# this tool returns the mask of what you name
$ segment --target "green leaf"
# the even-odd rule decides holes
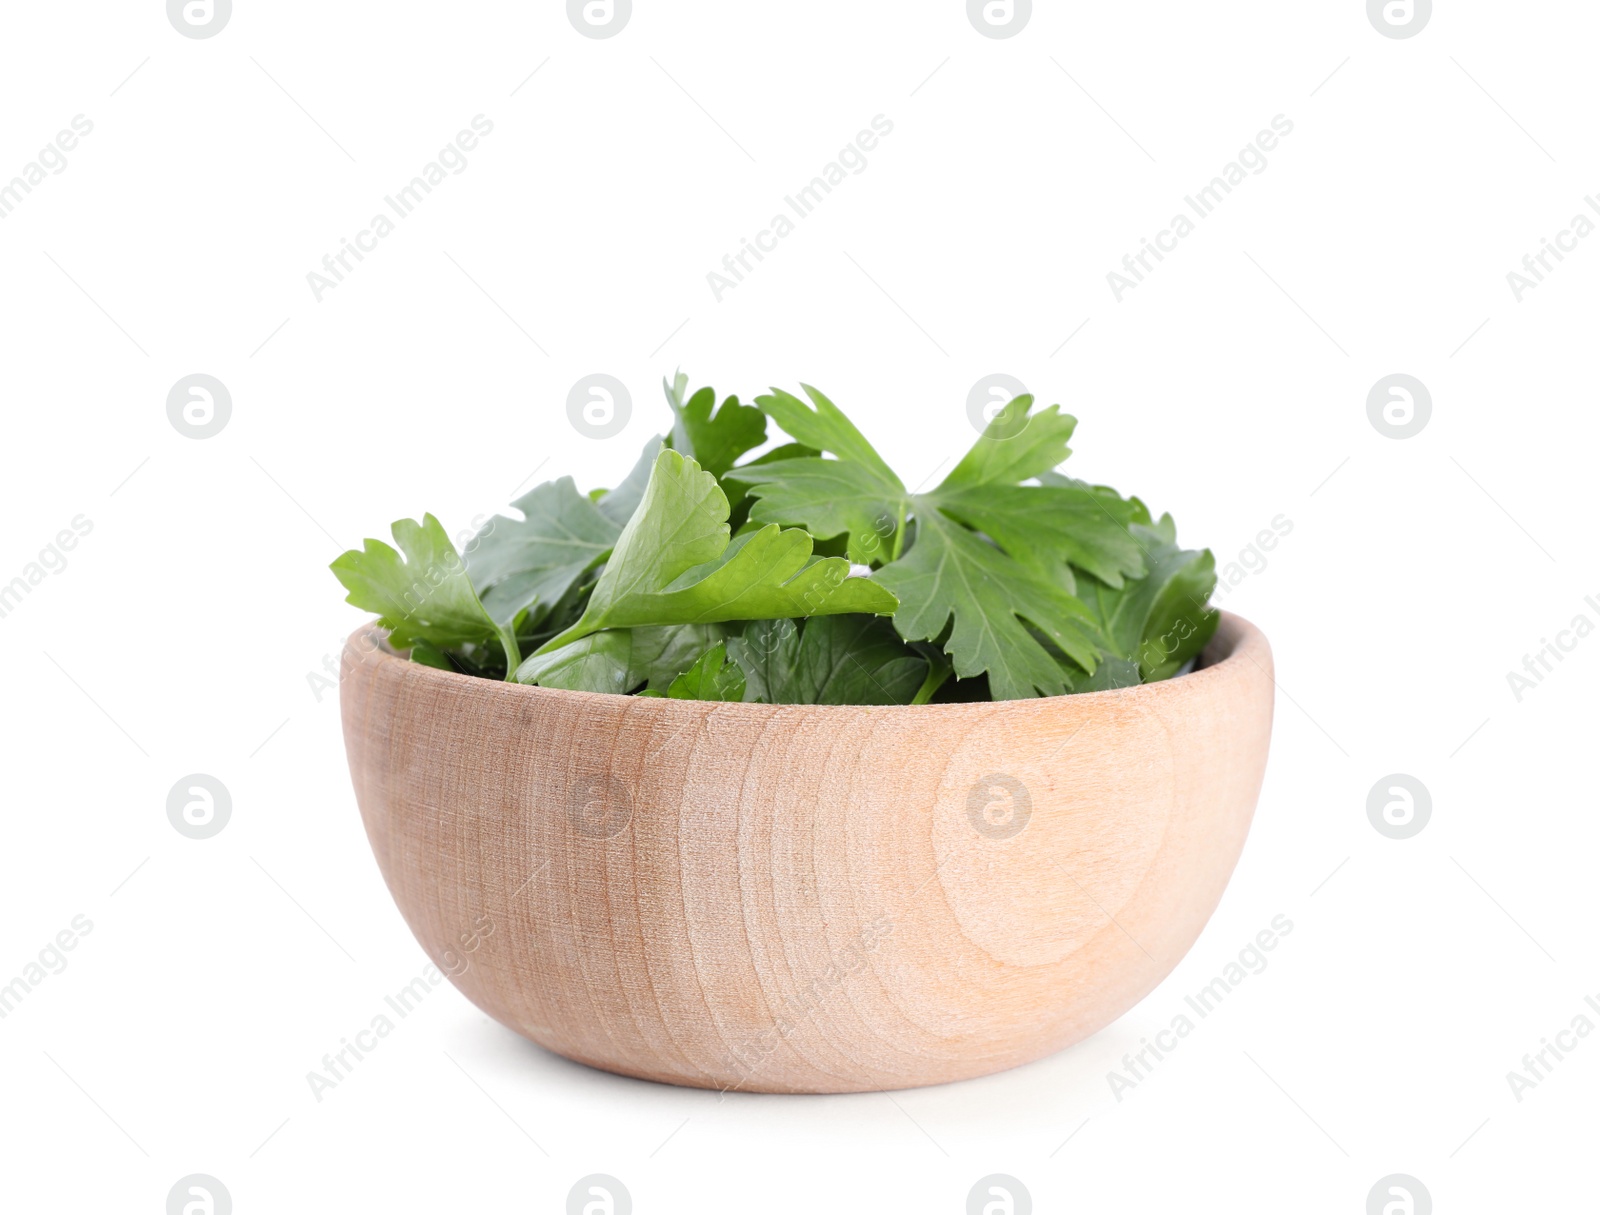
[[[520,521],[499,514],[490,519],[467,546],[466,566],[485,608],[498,623],[509,626],[523,610],[539,605],[546,610],[563,597],[584,574],[610,551],[622,529],[593,501],[577,492],[571,477],[541,484],[511,504],[524,515]]]
[[[543,654],[601,629],[647,625],[717,622],[858,612],[889,614],[897,607],[894,597],[870,579],[849,577],[849,562],[839,558],[812,559],[812,538],[803,531],[768,526],[748,536],[729,559],[722,559],[729,546],[728,503],[714,476],[671,449],[660,451],[641,504],[620,537],[579,621],[540,648]],[[689,585],[679,585],[678,579],[699,565],[710,571]]]
[[[738,473],[760,500],[751,508],[751,520],[803,525],[821,540],[847,533],[851,560],[870,564],[892,559],[896,529],[908,515],[919,518],[936,509],[989,536],[1010,556],[1057,580],[1057,567],[1070,560],[1117,586],[1124,575],[1143,574],[1141,552],[1126,530],[1136,513],[1134,505],[1106,491],[1048,473],[1049,462],[1067,455],[1066,441],[1077,423],[1053,406],[1031,417],[1020,432],[1004,437],[1016,425],[1008,411],[1029,406],[1032,398],[1023,395],[997,414],[974,446],[939,487],[927,494],[910,495],[896,476],[876,464],[860,463],[847,458],[783,460]],[[801,427],[816,427],[815,415],[790,397],[789,417],[798,405]],[[1042,475],[1053,479],[1047,487],[1006,482]]]
[[[1029,393],[1015,398],[996,414],[975,444],[945,479],[943,486],[950,489],[983,485],[1014,485],[1054,469],[1068,458],[1072,451],[1067,445],[1078,422],[1073,416],[1060,414],[1058,406],[1053,405],[1037,413],[1029,414],[1034,398]]]
[[[1074,693],[1080,693],[1136,686],[1144,682],[1138,662],[1115,655],[1105,655],[1092,675],[1086,675],[1081,670],[1073,669],[1067,672]]]
[[[877,579],[894,592],[902,603],[893,621],[899,634],[909,640],[935,640],[953,623],[945,649],[952,659],[957,677],[964,679],[987,671],[994,700],[1061,694],[1070,688],[1059,663],[1022,623],[1030,622],[1071,659],[1092,673],[1101,647],[1098,628],[1083,603],[1009,557],[982,538],[935,510],[921,517],[917,537],[908,554],[877,572]]]
[[[415,641],[410,650],[410,660],[421,664],[449,671],[457,669],[445,652],[425,641]]]
[[[746,623],[741,634],[728,639],[729,656],[738,662],[747,679],[746,698],[751,701],[771,704],[804,702],[785,701],[782,697],[791,687],[800,639],[800,621],[792,619],[775,619]]]
[[[1145,551],[1149,574],[1118,589],[1090,576],[1081,580],[1080,593],[1107,640],[1109,652],[1122,659],[1135,662],[1145,683],[1171,677],[1204,647],[1216,630],[1221,614],[1206,605],[1216,583],[1214,560],[1209,550],[1194,551],[1178,548],[1173,518],[1169,514],[1153,525],[1133,523],[1128,530]]]
[[[750,510],[750,519],[757,523],[787,523],[804,525],[819,541],[846,535],[848,557],[861,564],[880,564],[890,559],[892,539],[910,499],[899,479],[872,466],[839,459],[828,460],[812,457],[776,461],[763,465],[750,464],[733,474],[751,486],[750,492],[756,499]]]
[[[797,442],[792,442],[781,445],[761,454],[744,464],[736,466],[723,475],[722,480],[726,482],[740,480],[739,474],[742,470],[756,467],[776,461],[809,457],[816,457],[822,455],[819,450]]]
[[[747,676],[745,699],[773,704],[907,704],[913,700],[929,671],[929,661],[902,642],[888,620],[862,615],[815,617],[801,625],[793,620],[761,621],[747,625],[742,635],[728,640],[728,649]]]
[[[738,663],[727,660],[726,645],[720,642],[709,650],[689,669],[675,678],[667,691],[667,697],[675,699],[722,701],[741,701],[746,691],[746,678]]]
[[[748,521],[751,500],[747,493],[749,483],[740,477],[741,471],[784,460],[820,456],[819,451],[799,443],[786,443],[765,452],[743,465],[735,466],[722,475],[721,482],[730,503],[730,525],[736,534]]]
[[[821,538],[847,535],[849,557],[861,563],[882,563],[876,577],[902,600],[894,624],[906,640],[934,641],[949,630],[944,646],[962,680],[987,672],[995,699],[1065,692],[1072,676],[1023,623],[1031,623],[1049,642],[1090,673],[1105,647],[1092,617],[1074,595],[1073,563],[1115,587],[1145,571],[1141,547],[1128,529],[1141,507],[1098,489],[1063,477],[1045,485],[1019,485],[1020,480],[1050,475],[1050,465],[1065,457],[1076,422],[1053,406],[1030,416],[1031,397],[1019,397],[994,417],[978,441],[939,486],[927,494],[910,494],[833,403],[812,392],[816,410],[785,394],[757,399],[789,433],[839,456],[778,461],[738,474],[752,483],[751,521],[802,525]]]
[[[513,677],[519,682],[579,691],[625,694],[646,684],[650,690],[662,691],[712,645],[721,640],[724,630],[720,625],[693,624],[603,630],[552,650],[534,654],[521,665]]]
[[[1121,586],[1124,576],[1140,577],[1145,571],[1141,548],[1127,530],[1135,512],[1129,504],[1113,496],[1110,500],[1091,487],[1062,477],[1062,484],[1034,486],[984,485],[950,489],[947,483],[926,497],[926,503],[991,537],[1009,556],[1051,579],[1065,562],[1089,571],[1112,586]]]
[[[1112,586],[1120,586],[1124,575],[1141,576],[1145,570],[1140,547],[1127,532],[1136,508],[1112,492],[1051,472],[1071,450],[1066,446],[1077,421],[1054,406],[1028,416],[1031,395],[1015,398],[991,420],[974,446],[936,489],[926,496],[917,517],[923,518],[931,506],[989,536],[1009,555],[1052,581],[1059,581],[1058,568],[1066,561],[1090,571]],[[1018,485],[1010,482],[1037,477],[1041,485]]]
[[[442,651],[498,638],[514,666],[518,659],[517,645],[509,627],[493,619],[480,602],[462,560],[436,517],[426,513],[421,523],[406,518],[392,524],[392,535],[400,551],[376,539],[366,539],[363,549],[344,552],[330,567],[348,592],[347,602],[378,615],[380,624],[389,631],[391,645],[398,649],[410,649],[419,641]]]
[[[840,558],[812,559],[812,538],[802,530],[768,525],[739,539],[744,542],[734,555],[693,584],[657,593],[637,593],[610,606],[605,615],[609,622],[626,625],[666,621],[703,622],[764,619],[785,616],[831,615],[847,612],[892,613],[897,606],[894,596],[873,580],[849,576],[849,562]],[[594,592],[598,597],[605,581]]]
[[[600,495],[596,500],[599,511],[620,529],[626,525],[641,500],[652,470],[656,456],[664,444],[661,436],[656,436],[647,442],[640,457],[625,479],[615,488]]]
[[[500,640],[467,643],[447,651],[440,651],[451,669],[471,676],[496,680],[508,679],[508,668],[506,656]],[[412,659],[417,661],[417,650],[413,648]]]
[[[685,402],[683,398],[688,378],[680,372],[671,384],[662,382],[675,418],[670,442],[673,449],[696,461],[702,469],[720,477],[745,453],[762,444],[766,438],[766,415],[755,406],[741,405],[736,397],[728,397],[713,415],[715,392],[711,387],[702,388]]]
[[[803,388],[814,404],[814,408],[785,391],[774,388],[770,395],[757,397],[755,402],[798,442],[822,451],[831,452],[841,459],[873,469],[883,480],[896,486],[902,493],[904,488],[892,470],[845,414],[818,390],[803,384]]]
[[[529,653],[576,622],[581,616],[599,573],[598,569],[591,569],[575,582],[562,598],[549,605],[541,603],[537,605],[537,614],[529,612],[518,621],[517,634],[523,653]]]
[[[586,691],[790,703],[918,704],[1099,690],[1170,677],[1194,658],[1217,629],[1220,614],[1207,603],[1217,581],[1212,555],[1179,548],[1170,515],[1154,521],[1143,502],[1054,472],[1069,455],[1077,420],[1024,394],[1008,403],[936,488],[912,493],[842,410],[808,384],[803,398],[776,388],[749,406],[706,387],[689,396],[687,376],[663,384],[674,421],[668,437],[651,439],[621,484],[583,496],[568,477],[536,487],[476,535],[461,560],[434,516],[393,525],[398,550],[373,539],[332,563],[352,603],[372,611],[415,662],[461,673]],[[738,465],[766,443],[769,416],[794,440]],[[851,577],[851,563],[876,570],[870,577]]]

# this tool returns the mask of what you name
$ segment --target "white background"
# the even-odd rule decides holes
[[[980,37],[959,3],[638,3],[618,37],[581,38],[555,2],[438,5],[239,0],[225,30],[204,41],[178,36],[158,2],[7,4],[0,41],[0,182],[82,113],[95,129],[0,225],[5,442],[0,582],[20,574],[77,514],[94,529],[1,623],[7,840],[0,854],[0,984],[15,977],[80,913],[94,929],[0,1024],[0,1152],[7,1209],[159,1212],[182,1174],[220,1177],[241,1215],[267,1211],[559,1211],[581,1174],[620,1177],[639,1211],[953,1211],[986,1173],[1019,1177],[1042,1211],[1362,1212],[1376,1179],[1400,1171],[1423,1181],[1438,1212],[1591,1209],[1599,1034],[1517,1102],[1505,1076],[1596,997],[1594,744],[1600,639],[1587,639],[1519,703],[1505,677],[1600,594],[1592,530],[1597,239],[1584,242],[1519,304],[1505,278],[1600,190],[1593,126],[1594,5],[1449,2],[1410,40],[1379,36],[1360,3],[1041,4],[1015,38]],[[308,680],[359,620],[325,566],[340,550],[429,509],[457,533],[538,474],[610,485],[664,420],[658,380],[677,367],[742,397],[805,380],[831,393],[914,485],[971,443],[965,396],[979,376],[1004,371],[1081,419],[1070,470],[1140,495],[1226,564],[1280,513],[1294,530],[1226,600],[1272,639],[1281,687],[1271,762],[1251,838],[1217,915],[1171,979],[1115,1025],[1058,1056],[987,1080],[890,1096],[725,1098],[602,1075],[541,1052],[442,987],[320,1104],[305,1077],[426,965],[378,877],[349,788],[335,698]],[[717,303],[705,277],[879,113],[895,132],[744,284]],[[1105,1078],[1280,912],[1295,930],[1218,1012],[1120,1103]],[[1280,113],[1294,134],[1121,304],[1104,277]],[[305,278],[478,113],[494,134],[320,304]],[[226,783],[234,814],[213,840],[184,839],[166,821],[167,790],[192,771]],[[616,439],[586,439],[566,419],[568,388],[598,371],[630,386],[633,417]],[[1432,791],[1433,819],[1415,839],[1385,839],[1366,819],[1368,789],[1398,771]],[[1434,400],[1427,428],[1399,442],[1368,423],[1367,390],[1393,371],[1420,377]],[[196,442],[167,421],[168,388],[199,371],[229,386],[234,413],[218,436]]]

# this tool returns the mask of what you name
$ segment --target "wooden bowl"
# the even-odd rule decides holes
[[[578,693],[475,679],[410,662],[382,648],[370,627],[352,635],[343,655],[343,724],[355,792],[378,863],[403,916],[430,957],[474,1004],[547,1049],[607,1071],[683,1085],[775,1092],[847,1092],[910,1087],[976,1077],[1029,1062],[1078,1042],[1118,1017],[1154,988],[1192,945],[1216,905],[1240,853],[1262,783],[1274,700],[1269,643],[1250,623],[1228,613],[1194,673],[1131,689],[1018,701],[925,706],[762,706]]]

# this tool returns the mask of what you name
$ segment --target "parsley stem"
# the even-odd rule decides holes
[[[929,664],[929,668],[921,687],[909,703],[913,705],[927,704],[953,673],[953,665],[939,649],[936,644],[926,644],[918,643],[915,648],[920,651]]]
[[[898,560],[901,555],[904,537],[907,507],[903,500],[899,506],[897,523],[890,561]]]
[[[500,627],[497,631],[506,655],[507,665],[506,681],[514,681],[515,672],[521,665],[521,659],[520,650],[515,635],[515,625]]]
[[[921,705],[929,703],[932,697],[947,680],[953,671],[950,666],[930,663],[928,673],[917,693],[909,703],[913,705]]]

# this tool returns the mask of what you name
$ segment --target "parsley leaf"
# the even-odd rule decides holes
[[[704,387],[689,397],[682,373],[663,384],[674,423],[668,436],[652,438],[617,488],[581,494],[569,477],[539,485],[491,520],[459,555],[434,516],[394,523],[395,548],[374,539],[332,563],[351,603],[377,613],[394,644],[420,663],[467,674],[583,691],[800,704],[915,704],[1099,690],[1170,678],[1201,651],[1221,617],[1207,602],[1217,582],[1211,553],[1180,549],[1170,514],[1155,522],[1142,502],[1054,471],[1070,454],[1076,419],[1023,394],[1007,404],[937,487],[912,492],[836,404],[809,385],[801,397],[776,389],[748,405]],[[748,458],[766,444],[769,416],[794,440]]]
[[[736,474],[757,500],[749,512],[752,521],[803,525],[821,540],[844,534],[851,559],[881,566],[876,577],[902,601],[894,625],[905,640],[943,641],[959,679],[987,673],[996,700],[1066,692],[1073,677],[1029,629],[1028,624],[1091,675],[1105,646],[1093,617],[1072,594],[1074,563],[1114,588],[1145,573],[1140,546],[1128,529],[1137,507],[1079,482],[1024,486],[1065,459],[1076,421],[1053,406],[1031,415],[1032,397],[1019,397],[997,414],[976,443],[938,487],[924,495],[910,492],[836,405],[808,387],[814,407],[780,391],[756,400],[796,439],[834,453],[836,459],[800,458],[741,468]]]
[[[395,522],[390,531],[400,551],[378,540],[366,539],[363,549],[344,552],[329,567],[348,591],[348,603],[377,614],[396,649],[409,649],[421,642],[429,659],[440,651],[498,639],[513,666],[518,662],[517,641],[509,625],[493,619],[480,602],[462,560],[436,517],[426,513],[421,523],[406,518]]]
[[[1039,476],[1063,463],[1072,452],[1067,445],[1076,427],[1076,417],[1060,414],[1058,406],[1053,405],[1037,413],[1030,413],[1034,398],[1030,393],[1015,398],[993,417],[978,440],[946,478],[942,486],[949,489],[987,485],[1014,484]]]
[[[741,636],[728,639],[728,651],[747,675],[745,699],[773,704],[910,704],[928,675],[930,662],[900,640],[890,622],[876,617],[852,614],[814,618],[803,623],[791,619],[748,623]]]
[[[567,690],[625,694],[643,686],[661,692],[724,634],[720,624],[690,624],[602,630],[557,648],[532,655],[515,671],[514,680]]]
[[[1144,547],[1150,571],[1147,576],[1116,589],[1090,576],[1080,580],[1080,594],[1108,640],[1110,653],[1128,664],[1137,664],[1137,676],[1146,683],[1169,678],[1205,647],[1221,621],[1219,611],[1206,605],[1216,583],[1214,560],[1209,550],[1187,551],[1177,546],[1175,523],[1169,513],[1152,525],[1147,511],[1130,526],[1130,535]]]
[[[898,557],[906,515],[924,517],[935,509],[986,534],[1012,557],[1053,578],[1062,562],[1072,561],[1116,587],[1125,575],[1140,576],[1144,571],[1139,547],[1126,531],[1135,510],[1119,497],[1062,477],[1049,485],[1022,485],[1017,482],[1045,474],[1071,452],[1066,443],[1077,423],[1054,406],[1029,416],[1032,396],[1019,396],[998,413],[974,446],[936,489],[926,494],[910,494],[833,403],[808,388],[820,405],[815,412],[789,395],[757,398],[788,429],[791,424],[820,441],[832,441],[857,454],[832,460],[816,458],[779,461],[740,469],[737,474],[761,500],[750,510],[753,521],[803,524],[820,540],[847,533],[851,560],[881,563]]]
[[[847,612],[892,613],[897,605],[893,595],[869,579],[849,577],[849,564],[838,557],[812,561],[812,539],[805,531],[768,526],[748,535],[729,556],[728,502],[715,477],[692,460],[671,449],[660,451],[640,505],[621,534],[579,620],[540,648],[541,655],[602,629],[646,625],[718,622]],[[693,582],[683,579],[704,565],[709,570]]]
[[[756,397],[756,404],[798,442],[821,451],[831,452],[840,458],[872,469],[885,481],[903,489],[898,478],[868,441],[841,410],[819,391],[807,385],[801,385],[814,405],[809,405],[785,391],[774,388],[769,396]]]
[[[849,559],[861,564],[885,563],[893,557],[891,546],[903,525],[903,512],[910,507],[910,496],[897,477],[870,466],[841,459],[803,457],[742,466],[729,475],[748,485],[753,501],[749,516],[755,523],[785,523],[805,526],[819,541],[845,535]]]
[[[446,652],[425,641],[414,641],[411,647],[410,656],[412,661],[444,670],[453,672],[456,668]]]
[[[936,640],[954,622],[943,649],[951,656],[957,677],[965,679],[987,671],[993,700],[1064,694],[1070,685],[1059,663],[1022,623],[1028,620],[1085,671],[1093,673],[1101,648],[1098,629],[1085,606],[1065,590],[1028,569],[967,528],[934,511],[919,521],[917,536],[906,556],[879,571],[877,577],[901,599],[894,621],[897,631],[908,640]]]
[[[740,404],[737,397],[727,397],[713,415],[715,392],[711,387],[703,387],[685,402],[683,396],[687,386],[687,376],[679,372],[671,384],[662,382],[675,418],[670,443],[673,449],[694,460],[705,471],[720,477],[745,453],[761,445],[766,439],[766,415],[758,408]]]
[[[739,664],[727,659],[726,644],[719,642],[697,660],[694,665],[674,679],[665,695],[673,699],[728,701],[741,701],[746,692],[746,677]]]
[[[522,611],[532,609],[533,622],[546,613],[593,566],[610,552],[623,527],[608,516],[603,506],[578,492],[571,477],[541,484],[511,504],[523,514],[520,521],[498,514],[488,521],[467,546],[466,566],[485,608],[499,624],[510,625]]]
[[[649,480],[656,456],[663,446],[663,441],[659,435],[648,441],[639,459],[627,476],[617,487],[598,496],[595,501],[601,513],[615,524],[619,531],[625,526],[639,504]]]

